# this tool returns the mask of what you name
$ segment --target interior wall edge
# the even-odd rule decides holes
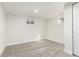
[[[5,13],[3,8],[0,4],[0,57],[3,52],[5,48],[5,40],[6,42],[5,33]]]
[[[1,56],[6,47],[6,46],[0,49],[0,56]]]

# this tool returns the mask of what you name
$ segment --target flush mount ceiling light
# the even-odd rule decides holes
[[[35,13],[39,12],[37,11],[39,10],[34,10]]]

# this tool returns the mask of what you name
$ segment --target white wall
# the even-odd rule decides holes
[[[68,54],[72,54],[72,4],[68,4],[70,5],[66,5],[64,11],[64,38],[65,42],[64,46],[65,48],[65,52],[70,53]]]
[[[34,19],[35,23],[36,24],[26,24],[27,17],[22,16],[18,16],[14,15],[16,16],[9,14],[11,15],[7,15],[6,24],[6,37],[7,43],[6,44],[7,46],[21,43],[35,41],[40,39],[44,39],[44,36],[41,35],[44,33],[44,29],[45,23],[44,25],[44,20],[38,19]]]
[[[47,39],[58,42],[63,43],[64,43],[64,22],[62,22],[59,24],[57,24],[57,21],[61,18],[59,17],[55,18],[57,19],[50,19],[48,20],[47,31]]]
[[[4,34],[5,30],[5,14],[3,9],[0,5],[0,55],[1,55],[5,47],[5,32]]]

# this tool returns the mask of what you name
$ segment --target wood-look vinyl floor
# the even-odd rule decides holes
[[[72,57],[72,56],[66,53],[64,53],[64,45],[63,44],[52,41],[46,40],[42,40],[40,41],[36,41],[22,44],[19,44],[11,46],[6,47],[2,55],[2,57]]]

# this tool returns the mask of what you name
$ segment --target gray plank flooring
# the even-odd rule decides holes
[[[2,57],[72,57],[72,56],[66,53],[64,53],[64,45],[63,44],[52,41],[46,40],[42,40],[40,41],[36,41],[27,43],[19,44],[11,46],[6,47],[2,55]]]

